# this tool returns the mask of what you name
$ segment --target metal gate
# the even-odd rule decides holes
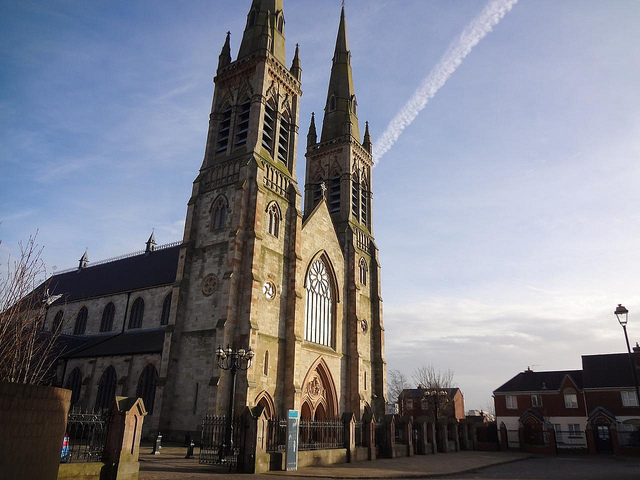
[[[232,429],[233,447],[231,448],[225,444],[225,439],[227,427],[227,416],[221,415],[214,415],[212,416],[207,416],[203,419],[202,426],[201,445],[199,457],[199,463],[206,464],[225,465],[231,467],[238,467],[238,459],[242,454],[244,447],[244,442],[246,427],[242,418],[235,418],[232,423]]]

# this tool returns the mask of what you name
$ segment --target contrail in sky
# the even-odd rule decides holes
[[[383,133],[375,143],[374,156],[374,165],[378,163],[382,157],[395,143],[405,128],[411,124],[428,102],[446,82],[470,52],[500,21],[512,8],[519,0],[490,0],[480,14],[467,25],[461,34],[449,47],[438,63],[431,71],[409,100],[391,121]]]

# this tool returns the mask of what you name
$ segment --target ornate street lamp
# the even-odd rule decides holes
[[[434,407],[435,419],[437,423],[439,416],[438,407],[440,403],[440,399],[449,394],[444,390],[430,389],[426,391],[425,390],[424,395],[428,397],[432,397],[434,402]]]
[[[619,322],[623,329],[624,333],[630,362],[634,380],[636,392],[636,401],[640,407],[640,389],[637,376],[636,369],[632,354],[630,347],[628,336],[626,328],[627,323],[628,319],[628,311],[623,305],[619,304],[614,312]]]
[[[219,346],[216,353],[218,367],[223,370],[229,370],[231,375],[230,386],[228,414],[227,422],[223,444],[220,446],[219,455],[220,462],[226,457],[232,450],[233,446],[233,426],[234,406],[236,379],[237,370],[246,370],[251,366],[251,361],[255,354],[250,347],[246,350],[242,348],[234,351],[228,344],[226,350]]]

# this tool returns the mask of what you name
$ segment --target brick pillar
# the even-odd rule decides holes
[[[596,451],[594,432],[591,423],[587,423],[586,429],[585,432],[585,437],[587,444],[588,449],[588,453],[591,455],[596,455],[597,453],[597,449]]]
[[[368,447],[368,460],[376,460],[376,450],[375,427],[375,417],[371,414],[367,413],[363,415],[362,423],[363,435],[364,446]]]
[[[416,420],[416,424],[418,432],[418,437],[417,454],[424,455],[431,452],[427,452],[428,436],[428,424],[427,420],[423,417],[418,417]]]
[[[446,419],[439,419],[437,426],[439,430],[438,441],[438,450],[443,453],[448,453],[449,449],[448,440],[448,424]]]
[[[620,453],[619,438],[618,439],[617,429],[615,423],[611,423],[609,426],[609,429],[612,446],[612,450],[614,455],[619,455]]]
[[[549,445],[550,453],[554,455],[557,454],[557,445],[555,433],[555,430],[552,424],[548,423],[547,424],[546,431],[549,441]]]
[[[238,471],[244,473],[263,473],[269,470],[269,457],[266,453],[266,441],[268,422],[265,412],[264,407],[258,406],[253,408],[245,407],[241,417],[240,428],[243,429],[242,435],[243,437],[244,447],[238,459]]]
[[[114,480],[137,480],[139,471],[139,447],[144,417],[147,413],[141,398],[115,396],[115,401],[111,409],[111,417],[106,442],[104,460],[107,472],[107,478]]]
[[[342,419],[344,426],[344,437],[345,447],[347,450],[347,463],[351,463],[356,461],[355,429],[355,417],[353,413],[346,412],[342,414]]]
[[[451,427],[450,433],[452,433],[454,438],[453,437],[454,443],[454,451],[456,452],[460,451],[459,429],[459,426],[457,420],[453,419],[450,423],[450,429]]]
[[[477,428],[476,424],[472,423],[471,422],[468,426],[468,436],[471,450],[476,450],[477,448],[477,433],[476,428]]]
[[[508,435],[508,434],[506,426],[503,421],[500,425],[500,450],[505,451],[509,450]]]
[[[385,415],[384,420],[384,429],[385,433],[384,452],[385,450],[384,456],[387,458],[394,458],[395,446],[395,428],[396,428],[394,415]]]
[[[459,424],[459,429],[461,441],[460,448],[466,451],[471,450],[469,443],[468,432],[468,427],[469,425],[466,420],[461,420]]]
[[[408,451],[407,455],[409,456],[413,456],[414,455],[413,446],[413,426],[411,418],[407,419],[403,426],[403,428],[405,431]]]

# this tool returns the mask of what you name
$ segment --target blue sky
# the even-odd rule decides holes
[[[636,1],[522,1],[482,40],[374,170],[374,231],[381,258],[388,367],[410,373],[416,363],[452,369],[471,409],[488,405],[492,390],[529,365],[535,370],[580,368],[580,355],[624,350],[623,334],[612,313],[618,302],[630,309],[629,333],[633,342],[640,340],[640,165],[640,3]],[[202,160],[217,58],[227,30],[232,31],[232,54],[236,55],[250,0],[100,2],[0,0],[0,261],[17,252],[17,242],[38,229],[47,267],[75,267],[86,246],[93,261],[140,249],[154,227],[159,243],[180,240],[191,186]],[[424,0],[347,0],[346,11],[360,121],[369,120],[374,142],[460,32],[484,8],[485,0],[459,2]],[[311,112],[323,111],[341,1],[285,0],[288,63],[298,42],[304,75],[299,132],[305,137]],[[298,153],[298,180],[304,179],[303,140]]]

